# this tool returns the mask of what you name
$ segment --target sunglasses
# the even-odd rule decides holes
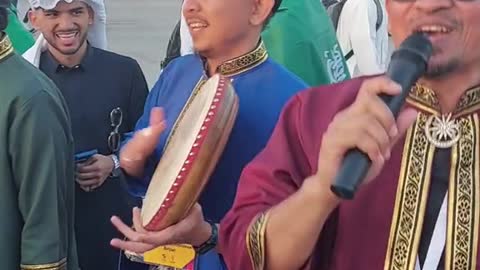
[[[119,127],[121,126],[123,119],[123,114],[121,109],[120,108],[116,108],[111,111],[110,115],[111,129],[110,135],[108,137],[108,148],[109,146],[111,152],[116,154],[119,150],[120,146],[121,136],[119,132]]]

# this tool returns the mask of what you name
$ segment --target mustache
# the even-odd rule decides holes
[[[417,14],[412,18],[416,18],[411,21],[411,25],[415,28],[417,28],[423,25],[430,24],[435,24],[444,25],[448,27],[448,28],[455,29],[460,28],[461,24],[456,18],[452,17],[452,15],[447,12],[437,12],[437,13],[433,15],[433,14],[429,16],[424,14]]]

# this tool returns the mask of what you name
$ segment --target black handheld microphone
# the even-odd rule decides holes
[[[407,38],[393,54],[391,60],[387,73],[387,76],[397,83],[402,87],[402,92],[397,96],[382,95],[379,97],[385,102],[396,119],[405,101],[413,84],[426,72],[428,66],[428,62],[433,52],[433,47],[429,39],[424,34],[416,33]],[[366,154],[357,149],[352,149],[347,152],[334,183],[330,189],[339,197],[345,199],[353,199],[355,193],[359,185],[364,179],[371,165],[371,161]]]

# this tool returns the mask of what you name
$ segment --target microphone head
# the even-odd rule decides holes
[[[415,57],[417,61],[420,61],[427,66],[429,60],[433,53],[433,46],[431,42],[425,34],[419,33],[414,33],[401,43],[400,47],[392,56],[392,60],[397,56],[407,54],[411,57]]]

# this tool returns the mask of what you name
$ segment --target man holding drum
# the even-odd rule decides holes
[[[167,244],[189,244],[194,247],[200,259],[198,269],[221,269],[223,263],[215,250],[217,239],[217,225],[231,206],[236,193],[237,181],[244,166],[263,148],[271,133],[281,110],[287,100],[306,86],[300,79],[270,59],[260,38],[260,34],[268,20],[275,12],[280,4],[278,0],[257,0],[253,1],[235,0],[186,0],[183,6],[183,12],[190,30],[197,53],[177,58],[166,67],[148,98],[144,114],[137,124],[135,136],[126,145],[121,156],[122,167],[132,178],[130,182],[132,192],[140,198],[144,197],[156,166],[164,153],[164,148],[172,133],[184,107],[188,105],[203,82],[213,75],[218,74],[229,79],[236,91],[239,101],[239,112],[224,152],[199,200],[199,204],[193,208],[183,221],[160,232],[147,232],[142,228],[138,211],[134,214],[137,218],[135,231],[131,230],[116,218],[111,218],[114,224],[131,241],[112,240],[112,246],[139,253]],[[155,107],[163,107],[163,111]]]
[[[414,269],[479,269],[480,173],[480,51],[478,47],[480,43],[480,0],[386,0],[391,32],[397,46],[410,35],[417,32],[425,34],[433,45],[433,52],[425,74],[411,90],[404,109],[396,120],[378,94],[398,95],[401,90],[400,86],[385,77],[355,79],[338,85],[323,87],[302,92],[287,105],[267,147],[243,172],[234,206],[221,224],[221,244],[224,256],[230,270],[284,270],[313,269],[317,270]],[[370,157],[373,167],[352,201],[341,201],[330,189],[339,174],[348,170],[340,169],[345,153],[352,148],[358,148]],[[409,74],[408,69],[402,67],[401,74]],[[345,179],[356,174],[350,173]]]

